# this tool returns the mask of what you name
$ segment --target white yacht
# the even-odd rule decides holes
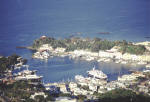
[[[18,75],[34,75],[37,71],[36,70],[30,71],[32,70],[24,70],[20,72],[18,72]]]
[[[40,76],[33,74],[35,75],[29,75],[19,76],[15,77],[15,80],[37,80],[42,78],[44,76]]]
[[[100,70],[96,70],[95,67],[91,70],[89,71],[87,71],[89,77],[91,77],[99,79],[107,79],[107,75],[105,74]]]
[[[20,72],[18,72],[17,74],[13,74],[17,76],[28,75],[32,75],[36,74],[37,70],[32,70],[32,71],[28,69],[29,65],[23,65],[23,67],[26,67],[26,70],[24,70]]]

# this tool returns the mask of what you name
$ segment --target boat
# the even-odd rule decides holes
[[[141,61],[136,64],[143,65],[147,64],[147,62],[146,62]]]
[[[22,70],[24,71],[18,72],[17,74],[13,74],[17,76],[28,75],[35,75],[37,71],[38,70],[32,70],[32,71],[28,69],[29,65],[23,65],[23,67],[26,67],[26,70]]]
[[[150,70],[143,70],[143,72],[148,73],[150,73]]]
[[[96,70],[95,67],[91,70],[89,71],[87,71],[89,77],[91,77],[99,79],[105,79],[103,80],[107,79],[107,75],[105,74],[100,70]]]
[[[147,63],[146,68],[150,68],[150,64],[148,64]]]
[[[37,70],[32,70],[34,71],[28,70],[24,70],[20,72],[18,72],[18,75],[32,75],[36,74]]]
[[[35,74],[33,75],[29,75],[19,76],[15,77],[15,80],[38,80],[42,78],[44,76],[39,76]]]

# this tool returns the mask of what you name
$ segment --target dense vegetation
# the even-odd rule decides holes
[[[136,54],[143,54],[146,50],[146,48],[144,46],[140,45],[124,45],[123,47],[122,45],[120,50],[122,53],[126,53],[127,51],[127,53]]]
[[[0,102],[48,102],[50,100],[54,100],[53,96],[49,94],[50,93],[46,91],[42,84],[38,84],[38,85],[31,84],[31,83],[30,79],[29,81],[17,81],[13,79],[12,74],[11,74],[7,71],[9,70],[13,71],[14,69],[14,64],[16,64],[21,61],[22,62],[25,64],[28,61],[25,59],[23,59],[19,56],[15,54],[12,55],[8,57],[1,57],[0,60]],[[36,92],[43,92],[48,96],[45,98],[42,96],[36,96],[34,101],[32,98],[31,100],[30,96]],[[16,60],[19,58],[21,58],[20,60]]]
[[[97,102],[150,102],[150,97],[146,95],[138,94],[137,94],[134,92],[130,90],[120,89],[116,89],[114,90],[113,90],[103,94],[97,94],[98,98],[99,97]]]
[[[15,83],[11,84],[0,83],[0,99],[4,99],[8,101],[5,102],[47,102],[49,100],[53,100],[53,97],[51,96],[50,95],[47,91],[46,93],[45,90],[43,86],[41,85],[35,86],[30,84],[26,81],[16,81],[18,82],[13,82]],[[32,98],[31,100],[30,96],[36,92],[40,92],[38,91],[44,91],[48,96],[49,97],[45,98],[42,96],[36,96],[34,101]]]
[[[13,65],[18,63],[17,58],[21,57],[15,54],[14,54],[8,57],[1,57],[0,60],[0,75],[2,75],[5,71],[9,70],[13,70]],[[24,64],[28,61],[25,59],[23,59]]]
[[[20,60],[16,60],[21,56],[19,56],[15,54],[12,55],[7,57],[1,57],[0,60],[0,78],[2,78],[2,80],[0,80],[0,102],[2,101],[3,102],[47,102],[47,100],[54,99],[48,94],[47,93],[48,97],[46,99],[42,98],[44,96],[41,96],[35,99],[36,100],[30,99],[31,94],[33,94],[35,92],[41,91],[45,91],[44,87],[40,84],[37,86],[36,86],[29,84],[31,82],[26,81],[22,81],[8,80],[6,80],[11,82],[8,83],[4,81],[3,80],[4,77],[4,80],[8,78],[9,76],[8,72],[6,71],[10,70],[13,71],[14,69],[14,65],[18,63],[19,61],[20,63]],[[21,61],[25,64],[27,61],[26,59],[22,59],[21,57]]]
[[[73,51],[77,49],[80,50],[80,49],[84,49],[89,50],[93,52],[98,52],[100,50],[108,50],[115,46],[119,46],[120,47],[120,51],[123,53],[139,54],[143,54],[146,50],[145,46],[139,45],[134,45],[131,43],[124,40],[122,41],[113,41],[103,40],[99,38],[90,39],[88,38],[83,39],[81,38],[76,37],[68,39],[64,39],[58,40],[53,38],[47,37],[43,38],[42,38],[35,40],[32,46],[32,47],[36,49],[40,47],[41,45],[45,44],[49,44],[54,48],[60,47],[65,48],[66,48],[66,51]]]
[[[62,41],[64,40],[57,40],[53,38],[47,37],[46,38],[42,38],[35,40],[33,44],[33,48],[37,48],[44,44],[50,44],[53,48],[62,47],[66,47],[65,44],[66,43]]]

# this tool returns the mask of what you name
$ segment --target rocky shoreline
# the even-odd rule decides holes
[[[113,62],[122,64],[137,65],[143,65],[148,68],[149,68],[150,62],[150,56],[149,54],[139,55],[131,54],[127,53],[121,54],[123,53],[119,52],[117,47],[113,47],[113,48],[109,50],[96,52],[92,52],[88,50],[77,50],[66,52],[65,50],[67,49],[63,48],[59,48],[53,49],[51,45],[47,44],[43,44],[42,46],[37,49],[35,53],[34,52],[32,57],[34,58],[46,60],[49,58],[53,58],[51,57],[55,56],[63,57],[67,56],[72,59],[77,59],[89,61],[106,62]]]

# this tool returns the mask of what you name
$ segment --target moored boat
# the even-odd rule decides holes
[[[107,79],[107,75],[105,74],[100,70],[96,70],[95,67],[91,70],[89,71],[87,71],[89,77],[91,77],[99,79]]]

